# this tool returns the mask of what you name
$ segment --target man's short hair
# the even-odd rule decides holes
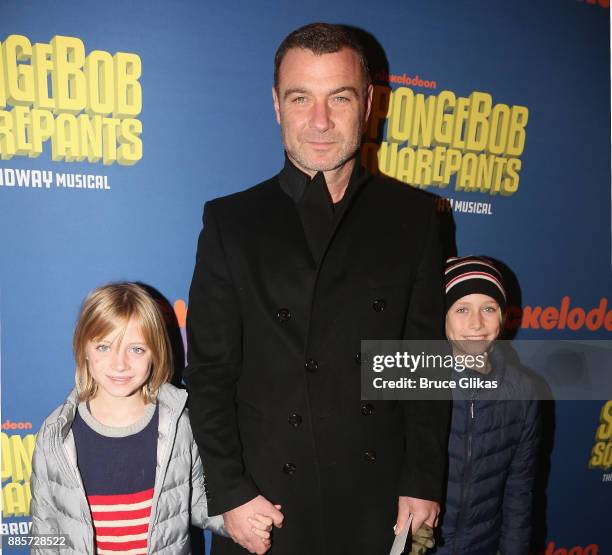
[[[316,55],[335,53],[344,48],[349,48],[357,54],[362,70],[365,90],[370,81],[368,64],[364,48],[350,29],[342,25],[323,23],[311,23],[299,28],[288,35],[279,46],[275,54],[274,71],[274,86],[278,91],[280,65],[285,55],[290,49],[299,48],[310,50]]]

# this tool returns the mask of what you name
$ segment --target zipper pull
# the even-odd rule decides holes
[[[472,400],[470,404],[470,408],[471,418],[474,419],[474,401]]]

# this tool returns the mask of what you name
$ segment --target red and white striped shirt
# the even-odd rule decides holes
[[[94,529],[96,551],[98,555],[116,554],[135,555],[147,555],[147,539],[154,488],[142,491],[130,494],[114,495],[93,495],[87,497],[90,507]]]

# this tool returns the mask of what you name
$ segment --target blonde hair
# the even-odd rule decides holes
[[[97,384],[89,372],[86,354],[87,342],[101,339],[117,328],[126,327],[130,319],[134,318],[138,325],[152,356],[151,369],[147,380],[140,390],[145,402],[154,402],[162,384],[169,381],[173,373],[170,343],[165,323],[160,308],[154,299],[138,284],[127,282],[119,282],[105,285],[95,289],[84,300],[77,321],[73,338],[73,348],[76,364],[75,379],[80,401],[87,401],[94,397],[97,391]]]

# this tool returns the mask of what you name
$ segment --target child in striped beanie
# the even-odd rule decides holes
[[[451,342],[455,353],[477,354],[486,352],[490,345],[501,333],[507,301],[501,274],[492,261],[483,257],[467,256],[460,258],[451,258],[447,261],[444,275],[446,319],[446,335]]]
[[[532,496],[539,439],[539,404],[536,400],[532,383],[520,369],[512,365],[493,344],[500,334],[503,324],[507,298],[501,274],[492,260],[477,255],[449,259],[446,264],[444,278],[446,294],[446,334],[452,345],[454,355],[486,354],[486,364],[469,368],[453,377],[457,383],[479,383],[479,378],[497,384],[495,390],[472,385],[453,389],[453,409],[448,451],[449,457],[447,495],[440,529],[441,540],[434,553],[440,555],[528,555],[531,529]]]

